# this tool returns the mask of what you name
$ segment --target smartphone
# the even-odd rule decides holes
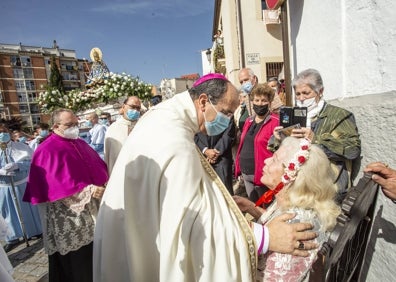
[[[280,123],[279,125],[284,127],[285,128],[289,127],[289,126],[293,125],[293,108],[291,107],[281,107],[280,110],[279,115],[280,119]]]
[[[307,107],[294,107],[293,110],[293,124],[300,124],[301,127],[306,127],[307,117]]]
[[[285,128],[289,127],[293,125],[298,124],[302,127],[306,127],[307,115],[307,107],[282,107],[281,106],[279,115],[280,119],[280,126],[282,126]]]

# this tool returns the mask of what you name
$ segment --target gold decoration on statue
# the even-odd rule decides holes
[[[90,53],[90,57],[92,61],[90,72],[87,78],[86,86],[87,88],[91,88],[97,85],[99,85],[103,84],[104,78],[104,77],[109,75],[110,72],[107,66],[103,60],[103,56],[102,51],[97,47],[95,47],[91,49]]]
[[[97,47],[95,47],[91,49],[90,53],[90,57],[93,62],[98,62],[102,60],[102,51]]]

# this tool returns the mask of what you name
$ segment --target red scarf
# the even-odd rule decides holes
[[[267,191],[259,198],[255,204],[255,206],[260,206],[265,203],[266,204],[270,204],[273,199],[274,196],[284,187],[284,183],[282,182],[280,182],[276,187],[274,190],[269,190]]]

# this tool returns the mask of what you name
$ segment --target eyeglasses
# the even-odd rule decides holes
[[[126,105],[132,109],[134,109],[140,111],[141,107],[141,106],[134,105],[124,104]]]
[[[98,119],[103,120],[107,120],[107,117],[101,117]]]
[[[67,128],[74,127],[74,126],[78,126],[78,123],[72,123],[64,124],[58,123],[56,124],[61,125]]]
[[[246,78],[242,80],[239,81],[241,85],[245,82],[250,80],[250,77]]]

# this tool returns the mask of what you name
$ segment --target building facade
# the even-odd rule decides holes
[[[77,88],[84,88],[86,75],[89,71],[89,64],[83,60],[77,59],[75,50],[60,49],[54,40],[54,44],[52,48],[29,46],[19,44],[15,45],[11,44],[0,44],[0,107],[1,117],[6,119],[15,118],[19,118],[26,123],[26,127],[32,128],[36,123],[48,121],[48,116],[43,116],[36,101],[39,94],[47,84],[50,76],[51,68],[50,62],[52,56],[54,56],[62,77],[65,92]]]
[[[251,68],[258,77],[259,82],[265,82],[271,77],[278,77],[281,72],[283,65],[282,29],[280,19],[280,10],[270,11],[267,9],[266,2],[261,0],[248,0],[226,1],[216,0],[214,8],[213,37],[213,45],[211,49],[212,60],[211,61],[211,72],[221,72],[227,76],[235,85],[239,85],[238,74],[239,70],[246,67]]]

